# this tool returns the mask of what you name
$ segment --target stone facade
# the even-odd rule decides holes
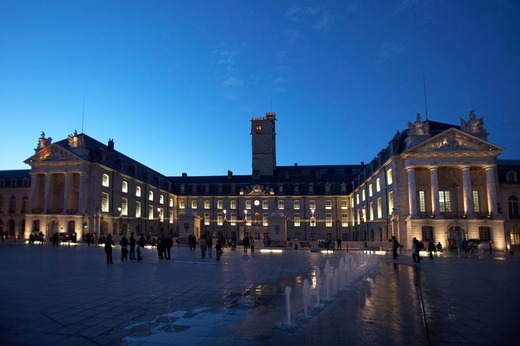
[[[389,143],[370,163],[356,165],[276,166],[276,115],[272,112],[251,119],[252,151],[252,175],[235,176],[230,170],[223,176],[189,177],[186,173],[179,177],[167,177],[117,151],[112,139],[105,145],[83,133],[70,135],[65,139],[55,143],[42,132],[34,155],[25,161],[32,169],[0,172],[0,226],[12,236],[28,238],[31,233],[43,232],[46,238],[56,232],[75,232],[80,239],[84,234],[149,234],[155,236],[163,232],[178,237],[183,241],[191,234],[198,236],[206,232],[216,236],[240,239],[245,235],[253,236],[261,247],[268,239],[281,246],[288,240],[314,241],[339,239],[374,247],[388,247],[388,240],[393,234],[405,248],[409,248],[413,238],[442,243],[444,247],[460,248],[462,239],[478,239],[483,246],[491,241],[495,250],[514,250],[520,243],[518,204],[520,161],[501,161],[497,159],[504,149],[489,142],[482,120],[472,110],[468,120],[461,119],[461,126],[423,120],[418,114],[414,123],[408,122],[408,128],[396,134]]]

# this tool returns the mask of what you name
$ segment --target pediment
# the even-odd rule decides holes
[[[35,155],[34,155],[25,161],[27,164],[31,165],[39,163],[52,162],[77,162],[78,160],[82,160],[80,157],[61,147],[57,145],[51,145],[44,148],[38,150]]]
[[[405,156],[420,156],[429,155],[436,156],[441,155],[446,156],[473,155],[498,156],[504,149],[482,139],[461,131],[454,128],[451,128],[411,148],[402,154]]]

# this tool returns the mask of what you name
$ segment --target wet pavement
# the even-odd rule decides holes
[[[259,253],[244,255],[240,247],[235,251],[226,248],[221,263],[212,258],[200,259],[200,251],[192,252],[184,247],[172,249],[172,260],[159,260],[155,250],[145,250],[143,262],[119,262],[120,249],[114,248],[114,265],[106,265],[103,249],[82,244],[76,247],[62,246],[54,249],[49,243],[42,246],[5,242],[0,244],[0,291],[2,302],[0,313],[0,345],[11,345],[308,345],[517,345],[520,341],[520,300],[518,296],[520,285],[520,258],[502,254],[471,256],[443,256],[431,260],[425,257],[418,266],[413,264],[410,256],[404,255],[393,261],[390,256],[369,256],[373,261],[358,253],[348,254],[355,266],[350,271],[360,275],[340,274],[341,262],[346,260],[346,251],[324,254],[317,252],[287,250],[282,253]],[[338,272],[325,288],[324,271],[327,261]],[[320,300],[318,305],[315,266],[321,269]],[[303,282],[310,281],[310,296],[306,305],[303,297]],[[288,312],[285,291],[287,286],[291,287]]]

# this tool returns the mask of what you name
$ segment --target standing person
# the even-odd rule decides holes
[[[243,240],[244,254],[247,255],[248,253],[248,249],[250,245],[249,242],[249,238],[246,234],[246,236],[244,236]]]
[[[208,251],[208,258],[211,258],[212,256],[212,238],[210,234],[207,234],[206,239],[207,253]]]
[[[341,250],[342,249],[341,245],[342,241],[340,238],[337,238],[336,243],[337,241],[337,246],[338,250]]]
[[[392,236],[392,253],[394,261],[396,258],[397,260],[397,251],[400,245],[395,236]]]
[[[171,236],[166,236],[164,241],[165,243],[165,256],[167,260],[170,260],[171,258],[171,249],[173,245],[173,240]]]
[[[146,239],[144,235],[142,233],[139,239],[138,244],[141,248],[142,250],[146,244]]]
[[[419,255],[420,249],[420,244],[418,240],[417,240],[415,236],[413,239],[412,246],[412,257],[414,262],[416,263],[420,263],[420,253]]]
[[[59,236],[57,232],[55,232],[52,238],[52,242],[55,247],[59,246]]]
[[[128,248],[129,242],[124,234],[120,241],[121,251],[121,262],[127,261],[128,259]]]
[[[136,240],[134,236],[134,232],[132,232],[130,238],[129,242],[130,248],[130,253],[129,251],[130,259],[131,260],[135,260],[135,249],[137,241]]]
[[[428,246],[428,250],[430,259],[434,259],[433,252],[435,252],[436,248],[434,243],[433,240],[430,240]]]
[[[166,248],[165,243],[165,239],[163,235],[162,234],[159,238],[158,236],[157,245],[158,256],[161,260],[162,259],[165,257]]]
[[[104,248],[106,255],[107,264],[113,264],[112,249],[112,247],[114,244],[112,240],[112,238],[110,234],[108,234],[108,236],[106,238]]]
[[[222,242],[219,240],[218,239],[215,246],[216,254],[216,260],[219,261],[222,253]]]
[[[442,246],[441,242],[438,242],[436,246],[437,251],[440,252],[442,251]]]
[[[252,254],[254,253],[255,241],[253,237],[251,237],[249,242],[251,251],[251,255]]]
[[[201,248],[201,254],[202,258],[205,258],[206,256],[206,238],[205,236],[201,236],[199,240],[200,250]]]

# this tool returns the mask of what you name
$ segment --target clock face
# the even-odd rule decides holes
[[[255,200],[254,203],[255,206],[258,206],[260,204],[259,200]]]

